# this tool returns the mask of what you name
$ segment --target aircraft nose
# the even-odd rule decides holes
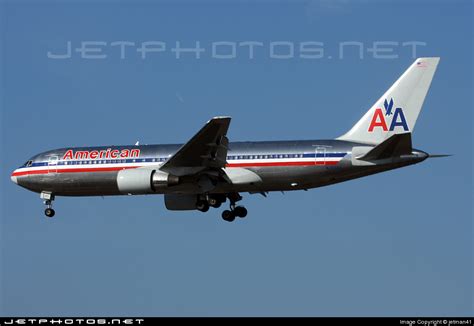
[[[12,182],[15,182],[13,183],[18,184],[17,177],[16,175],[15,177],[15,172],[16,170],[12,172],[11,178]]]

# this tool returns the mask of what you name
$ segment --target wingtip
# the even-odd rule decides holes
[[[210,121],[223,120],[229,120],[232,118],[229,116],[216,116],[212,118],[206,123],[212,122]]]

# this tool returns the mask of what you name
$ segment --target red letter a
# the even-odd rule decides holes
[[[368,129],[368,132],[373,132],[373,129],[376,127],[382,127],[383,131],[387,131],[388,130],[383,113],[381,108],[377,108],[375,111]]]
[[[69,150],[64,154],[63,159],[63,160],[72,159],[73,159],[73,151],[71,150]]]

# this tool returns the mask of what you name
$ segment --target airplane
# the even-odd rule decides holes
[[[236,204],[242,199],[241,193],[260,194],[266,197],[269,192],[301,190],[325,186],[419,163],[430,157],[437,157],[446,155],[432,155],[412,147],[412,133],[440,59],[439,57],[417,58],[399,78],[374,104],[351,129],[341,136],[331,140],[261,141],[251,142],[229,142],[227,135],[231,117],[221,116],[212,118],[186,144],[146,145],[111,146],[54,149],[34,156],[12,172],[11,180],[20,186],[38,193],[46,206],[45,215],[50,218],[56,214],[51,205],[56,196],[97,196],[163,194],[167,210],[197,210],[203,212],[219,207],[228,200],[230,207],[222,212],[222,219],[231,222],[237,217],[244,218],[247,214],[247,208]]]

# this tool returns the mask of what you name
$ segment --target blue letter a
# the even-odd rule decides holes
[[[407,124],[402,108],[396,108],[394,115],[392,119],[391,124],[389,130],[392,131],[394,130],[396,126],[402,126],[405,132],[409,130]],[[400,121],[396,121],[400,119]]]

